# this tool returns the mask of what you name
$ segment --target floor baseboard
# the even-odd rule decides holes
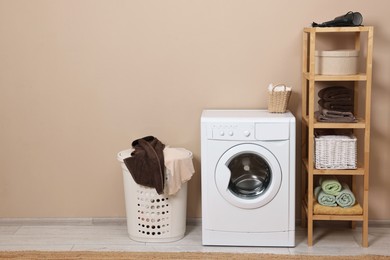
[[[92,217],[90,218],[0,218],[0,225],[126,225],[126,218],[124,217],[97,218]],[[374,227],[390,227],[390,220],[369,220],[369,226]],[[199,218],[186,218],[187,225],[201,225],[203,219]],[[328,225],[323,221],[318,221],[316,224],[320,226]],[[295,225],[300,226],[301,222],[300,220],[297,220]],[[356,223],[358,227],[362,225],[359,221]],[[339,226],[344,226],[341,222]],[[335,222],[332,222],[333,227],[334,226]]]

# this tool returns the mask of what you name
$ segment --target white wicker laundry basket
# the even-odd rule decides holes
[[[124,186],[127,223],[127,228],[129,236],[132,240],[143,242],[170,242],[178,240],[184,236],[186,228],[187,185],[187,183],[183,184],[180,190],[174,196],[159,195],[154,188],[145,187],[138,184],[133,180],[132,176],[123,162],[123,159],[130,157],[131,150],[126,150],[118,153],[118,159],[121,163]],[[192,156],[191,152],[188,156]]]
[[[320,169],[357,169],[357,140],[355,136],[351,135],[350,136],[344,135],[321,135],[315,137],[315,168]]]

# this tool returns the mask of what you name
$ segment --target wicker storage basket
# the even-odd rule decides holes
[[[320,169],[357,169],[357,140],[355,136],[351,135],[350,136],[344,135],[323,135],[315,137],[315,168]]]
[[[271,90],[269,90],[268,109],[269,112],[274,113],[285,113],[287,108],[288,103],[291,93],[291,88],[287,88],[284,84],[281,84],[273,86]],[[283,90],[275,90],[276,87],[283,87]]]

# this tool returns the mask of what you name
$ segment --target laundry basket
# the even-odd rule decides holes
[[[184,236],[186,228],[187,185],[185,182],[179,191],[175,195],[169,196],[163,194],[159,195],[154,188],[145,187],[138,184],[133,180],[132,176],[123,161],[126,158],[130,157],[132,150],[125,150],[118,153],[117,159],[121,162],[124,186],[127,223],[127,228],[129,236],[132,240],[143,242],[170,242],[178,240]],[[188,156],[193,156],[190,151]]]

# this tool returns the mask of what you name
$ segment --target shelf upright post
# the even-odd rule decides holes
[[[313,174],[314,164],[314,109],[314,104],[315,96],[314,98],[315,86],[315,82],[314,78],[315,72],[315,49],[316,35],[315,30],[312,30],[309,35],[309,55],[308,59],[309,65],[309,73],[308,106],[308,173],[308,211],[308,245],[311,246],[313,245],[313,216],[314,186],[314,178]]]
[[[370,137],[371,99],[372,77],[372,69],[373,47],[373,27],[368,27],[367,46],[366,69],[366,78],[367,76],[366,85],[366,95],[365,114],[366,124],[364,138],[364,168],[365,172],[364,176],[363,200],[363,215],[362,238],[362,243],[363,247],[368,247],[368,205],[369,183],[369,172],[370,150]]]
[[[301,107],[302,111],[302,118],[306,118],[308,114],[307,109],[307,104],[308,100],[307,95],[307,80],[305,75],[308,71],[308,67],[307,63],[308,59],[308,33],[304,30],[302,34],[302,40],[303,44],[302,53],[302,57],[301,86],[302,104],[306,104]],[[302,144],[301,146],[302,158],[307,158],[308,149],[307,142],[307,136],[308,132],[307,130],[307,126],[302,119],[302,125],[301,132],[302,130],[301,140]],[[308,174],[305,167],[302,162],[301,188],[301,197],[302,195],[301,203],[303,204],[306,198],[307,178]],[[307,227],[307,215],[306,208],[301,204],[301,227]]]

